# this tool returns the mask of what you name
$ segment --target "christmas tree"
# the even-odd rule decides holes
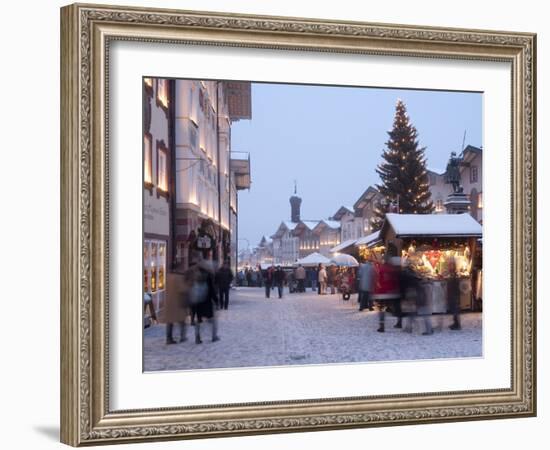
[[[419,148],[416,128],[410,123],[405,104],[399,99],[396,106],[396,111],[392,130],[388,132],[389,139],[382,154],[383,162],[379,164],[376,170],[380,177],[382,183],[376,186],[383,197],[375,209],[375,216],[372,221],[373,229],[379,229],[387,212],[396,212],[404,214],[428,214],[433,212],[434,207],[429,189],[429,182],[426,167],[425,148]]]

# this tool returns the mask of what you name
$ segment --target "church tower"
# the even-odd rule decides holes
[[[296,223],[300,222],[300,209],[302,200],[301,198],[297,196],[297,187],[296,182],[295,180],[294,193],[295,194],[290,197],[291,211],[291,222]]]

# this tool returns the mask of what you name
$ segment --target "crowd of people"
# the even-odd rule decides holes
[[[216,343],[219,339],[216,314],[216,310],[228,310],[229,304],[230,290],[234,276],[227,261],[216,270],[211,260],[201,259],[192,264],[184,273],[171,273],[173,291],[166,299],[165,311],[166,319],[166,345],[178,343],[173,336],[174,325],[178,323],[180,330],[179,342],[187,341],[186,330],[187,319],[194,328],[195,344],[202,344],[201,331],[202,323],[208,323],[211,328],[211,340]]]
[[[359,267],[340,267],[320,264],[316,267],[284,268],[280,266],[242,270],[236,275],[236,285],[264,287],[266,299],[270,298],[276,288],[277,297],[282,299],[285,285],[292,292],[304,293],[308,288],[320,295],[341,294],[344,300],[349,300],[352,293],[357,293],[359,311],[378,311],[378,332],[385,332],[386,312],[391,312],[396,318],[395,327],[411,333],[414,322],[418,319],[423,323],[424,335],[433,335],[432,314],[427,295],[427,282],[398,257],[387,257],[381,262],[364,261]],[[175,324],[179,325],[180,333],[179,342],[187,341],[186,324],[188,320],[194,328],[195,344],[202,344],[201,329],[204,323],[210,324],[212,343],[219,340],[216,311],[229,309],[230,290],[235,278],[227,261],[216,270],[211,260],[201,259],[193,264],[183,273],[171,273],[173,295],[167,296],[165,308],[166,345],[177,343],[173,336]],[[447,295],[448,309],[454,318],[450,330],[461,330],[459,277],[456,272],[456,266],[451,262],[450,275],[447,281]],[[152,311],[152,321],[157,321],[149,294],[145,294],[143,307]]]
[[[433,329],[431,320],[432,314],[427,295],[428,281],[415,272],[409,264],[405,263],[398,257],[386,257],[384,262],[375,264],[369,261],[363,262],[358,271],[358,294],[359,310],[378,310],[379,323],[378,332],[384,332],[386,311],[390,310],[396,318],[395,328],[401,328],[405,331],[411,332],[414,321],[418,318],[424,323],[423,335],[433,335]],[[447,298],[448,308],[453,317],[453,321],[450,330],[461,330],[460,315],[460,300],[459,279],[456,269],[456,264],[451,260],[447,282]],[[404,327],[402,319],[407,320]],[[402,306],[407,305],[406,312]]]
[[[284,285],[288,286],[290,292],[305,292],[309,287],[319,295],[341,294],[344,300],[349,300],[352,294],[357,293],[359,311],[378,311],[378,332],[385,332],[386,313],[391,312],[396,318],[395,327],[411,333],[414,322],[418,319],[424,324],[424,335],[434,334],[431,319],[432,314],[427,295],[428,282],[399,257],[387,257],[381,262],[365,261],[358,267],[342,267],[320,264],[316,267],[304,267],[300,265],[292,269],[272,265],[266,268],[246,269],[240,272],[240,278],[256,280],[256,284],[240,284],[245,285],[265,287],[265,297],[270,298],[272,290],[277,289],[278,297],[282,298]],[[454,319],[450,330],[461,330],[459,280],[455,264],[451,261],[449,269],[450,275],[447,281],[447,295],[448,309]]]
[[[283,267],[279,265],[273,265],[262,268],[259,266],[255,268],[246,268],[242,269],[237,273],[236,280],[236,285],[246,287],[266,287],[266,283],[273,289],[280,285],[287,286],[291,293],[296,292],[300,293],[305,292],[308,287],[322,295],[329,291],[333,294],[337,292],[340,285],[344,283],[350,286],[354,286],[356,277],[354,268],[343,268],[333,265],[325,266],[321,264],[317,267],[304,267],[301,265],[295,268]]]

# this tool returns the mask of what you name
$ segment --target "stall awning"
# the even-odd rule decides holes
[[[332,258],[332,262],[341,267],[355,267],[360,266],[358,262],[353,256],[345,254],[338,254],[340,255],[336,255]]]
[[[377,244],[381,241],[380,238],[380,231],[377,231],[373,233],[363,237],[359,239],[355,242],[355,246],[365,246],[369,247],[373,246]]]
[[[315,252],[303,258],[298,260],[295,264],[296,265],[301,265],[306,267],[309,266],[309,267],[316,266],[320,264],[324,264],[326,265],[331,263],[331,260],[322,255],[322,254]]]
[[[334,247],[329,250],[332,253],[337,253],[342,251],[352,246],[356,243],[356,239],[351,239],[343,242]]]
[[[383,227],[384,230],[389,224],[398,238],[407,237],[427,236],[440,237],[482,237],[482,227],[469,213],[459,214],[404,214],[388,213]]]

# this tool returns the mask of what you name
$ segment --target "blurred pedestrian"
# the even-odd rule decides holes
[[[295,270],[295,271],[294,275],[297,282],[297,291],[301,293],[306,291],[305,290],[305,286],[306,272],[303,266],[299,265]]]
[[[319,285],[319,289],[318,294],[320,295],[324,295],[326,294],[327,282],[327,274],[326,270],[323,265],[324,264],[319,264],[318,279]]]
[[[158,321],[156,313],[151,294],[147,292],[144,292],[144,315],[149,308],[149,312],[151,323],[154,324],[158,323]]]
[[[188,296],[191,307],[197,315],[197,320],[195,323],[195,344],[202,344],[200,332],[201,324],[205,318],[211,324],[212,330],[212,342],[218,341],[219,337],[217,331],[217,323],[214,311],[214,304],[218,302],[214,281],[214,276],[211,266],[204,261],[202,261],[190,268],[189,279],[190,287]]]
[[[329,265],[327,269],[327,284],[331,295],[336,293],[335,285],[336,281],[337,269],[335,265]]]
[[[308,275],[310,283],[311,283],[312,291],[316,291],[318,288],[317,289],[318,281],[318,277],[317,270],[313,267],[308,269]]]
[[[271,266],[266,269],[262,272],[264,287],[265,285],[265,296],[266,298],[270,298],[270,294],[273,283],[273,266]]]
[[[284,283],[286,279],[286,275],[284,271],[281,267],[282,266],[277,266],[277,267],[273,274],[273,279],[274,283],[278,290],[278,297],[282,299],[283,293],[283,289]]]
[[[447,280],[447,288],[448,308],[453,317],[453,323],[449,328],[452,330],[461,330],[460,315],[460,302],[459,279],[456,270],[456,264],[455,259],[451,257],[448,263],[449,276]]]
[[[378,332],[385,332],[385,313],[389,303],[400,297],[399,278],[399,264],[400,258],[395,257],[395,260],[387,255],[384,263],[379,266],[376,276],[376,288],[375,293],[378,310],[379,324]]]
[[[227,310],[228,308],[230,287],[234,277],[232,272],[229,266],[229,262],[225,261],[221,268],[217,271],[215,281],[218,289],[219,299],[219,308]]]
[[[373,310],[373,306],[372,293],[374,285],[374,271],[372,263],[369,261],[365,261],[360,267],[358,272],[359,282],[358,280],[359,303],[359,310],[361,311],[368,308],[371,312]]]
[[[413,324],[418,316],[424,323],[424,330],[423,335],[429,335],[433,334],[433,329],[431,319],[432,312],[428,300],[426,290],[429,284],[416,273],[412,269],[408,264],[401,272],[400,281],[401,299],[406,300],[413,300],[414,304],[414,310],[408,313],[406,325],[403,331],[412,332]]]
[[[183,273],[172,272],[167,274],[166,280],[165,299],[165,304],[162,311],[163,319],[166,325],[166,344],[168,345],[177,343],[173,336],[173,332],[174,324],[178,324],[180,331],[179,341],[183,343],[186,339],[186,329],[185,322],[188,312],[186,275]]]

